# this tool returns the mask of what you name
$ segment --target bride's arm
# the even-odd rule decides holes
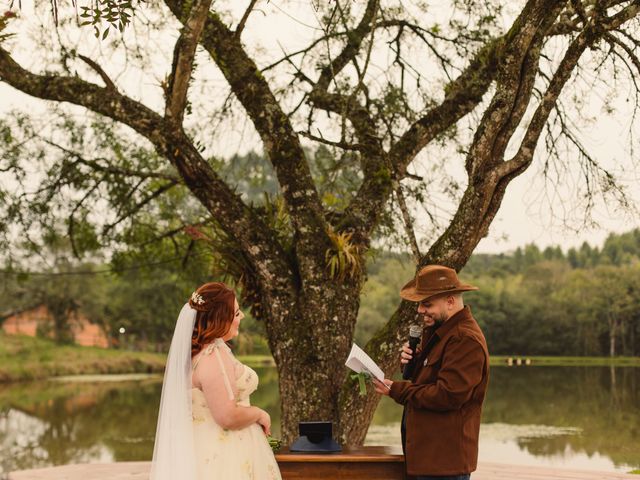
[[[214,352],[209,355],[204,356],[196,369],[194,381],[202,389],[209,409],[216,423],[225,429],[241,429],[259,421],[266,413],[262,409],[252,406],[248,407],[236,405],[235,379],[232,360],[226,352]],[[220,360],[215,356],[220,355]]]

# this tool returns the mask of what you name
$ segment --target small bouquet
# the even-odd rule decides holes
[[[278,452],[281,448],[282,444],[282,441],[271,436],[266,437],[270,446],[274,454]]]
[[[345,365],[356,373],[351,375],[352,380],[357,380],[359,387],[359,396],[366,396],[366,382],[367,380],[371,381],[374,377],[381,381],[385,378],[384,373],[376,363],[359,347],[354,342]]]
[[[368,372],[359,372],[361,373],[351,374],[351,379],[358,381],[359,387],[359,396],[365,396],[367,392],[366,385],[365,381],[371,381],[372,377]]]

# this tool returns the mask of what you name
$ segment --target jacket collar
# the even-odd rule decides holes
[[[432,327],[426,327],[423,332],[421,348],[421,362],[427,354],[442,338],[446,336],[454,329],[457,324],[466,319],[472,318],[471,310],[469,306],[465,306],[464,308],[455,314],[442,324],[435,332]]]

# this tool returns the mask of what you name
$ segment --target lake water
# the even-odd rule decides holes
[[[480,442],[480,461],[624,472],[640,468],[640,368],[576,367],[494,367],[484,411]],[[132,461],[151,460],[161,385],[160,377],[118,377],[100,376],[79,381],[70,379],[0,386],[0,472],[74,463]],[[402,408],[386,397],[380,404],[365,443],[373,445],[400,445],[399,424]],[[262,385],[252,397],[252,403],[270,411],[274,424],[274,436],[278,436],[279,416],[277,376],[274,368],[257,368]]]

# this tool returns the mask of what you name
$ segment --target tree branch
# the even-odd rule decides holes
[[[0,80],[29,95],[43,99],[70,103],[81,106],[127,125],[151,141],[159,153],[167,158],[175,167],[186,185],[201,203],[229,234],[238,240],[262,278],[271,278],[265,289],[290,289],[289,275],[282,274],[290,268],[275,236],[264,223],[214,171],[183,132],[168,125],[162,117],[145,106],[111,89],[101,87],[74,77],[55,75],[38,75],[24,69],[12,59],[8,52],[0,44]]]
[[[361,158],[364,179],[359,192],[346,210],[347,214],[339,227],[354,231],[354,241],[358,242],[368,237],[368,226],[374,224],[381,210],[370,208],[362,202],[362,198],[387,198],[392,192],[392,179],[394,175],[391,169],[374,121],[368,109],[357,101],[356,95],[363,82],[364,72],[359,71],[358,85],[350,95],[329,92],[329,86],[346,65],[355,60],[367,35],[372,32],[376,24],[376,18],[379,8],[379,0],[368,0],[364,13],[357,26],[347,37],[347,43],[338,56],[323,67],[316,83],[309,95],[309,100],[313,106],[336,114],[349,121],[353,127],[359,144],[363,146]]]
[[[156,172],[148,172],[111,166],[112,165],[104,165],[99,162],[109,162],[109,160],[105,158],[99,158],[89,159],[85,158],[77,152],[68,149],[52,141],[45,139],[42,140],[49,145],[62,151],[66,154],[76,159],[76,162],[90,167],[92,170],[110,174],[131,177],[139,177],[145,179],[153,178],[167,180],[176,183],[180,183],[181,179],[173,175]]]
[[[583,52],[600,38],[598,34],[593,32],[593,28],[588,28],[582,32],[571,44],[561,62],[532,118],[517,152],[511,159],[499,165],[497,172],[500,177],[514,176],[522,172],[531,163],[538,140],[550,113],[555,106],[562,89],[571,76]]]
[[[131,208],[127,210],[124,214],[120,215],[115,221],[110,224],[106,225],[103,230],[103,233],[106,234],[114,228],[119,224],[126,219],[130,217],[139,211],[153,200],[157,198],[164,193],[174,187],[177,184],[172,182],[167,182],[152,192],[139,202]]]
[[[309,257],[320,258],[328,246],[324,215],[316,187],[313,181],[305,153],[289,120],[256,65],[244,49],[239,38],[227,27],[216,13],[210,12],[204,27],[201,43],[218,66],[229,84],[233,92],[244,108],[261,138],[266,152],[273,166],[282,189],[292,225],[300,241],[297,253],[304,256],[309,252]],[[165,0],[166,4],[181,22],[186,22],[184,11],[188,2],[181,0]]]
[[[487,232],[490,224],[498,210],[507,187],[517,170],[502,166],[510,162],[503,162],[497,168],[490,153],[495,145],[487,139],[487,147],[481,164],[475,164],[478,168],[473,176],[470,171],[469,183],[457,210],[447,229],[422,258],[419,266],[431,263],[444,264],[459,270],[465,263],[480,240]],[[415,314],[415,306],[408,302],[401,302],[397,310],[387,324],[377,332],[365,348],[383,369],[393,369],[397,361],[396,347],[400,344],[404,330],[413,319]],[[571,44],[560,67],[551,81],[548,89],[540,103],[523,141],[523,151],[527,148],[534,149],[537,130],[540,124],[545,124],[549,104],[554,104],[562,87],[573,70],[570,65],[575,62],[586,47],[582,43],[586,37],[590,42],[598,39],[594,36],[589,37],[589,31],[585,33]],[[522,59],[519,64],[525,69],[516,75],[518,85],[511,85],[511,94],[512,102],[523,102],[527,96],[527,88],[521,86],[522,76],[525,72],[532,73],[535,64],[531,56],[536,54],[529,49],[533,46],[529,41],[529,47],[520,53]],[[513,103],[501,120],[510,129],[510,123],[520,116],[520,107]],[[493,127],[494,137],[502,134],[504,130]],[[551,16],[555,13],[547,7],[540,11]],[[495,55],[501,59],[500,65],[504,65],[503,53],[499,52]],[[526,61],[521,55],[530,55]],[[483,133],[479,132],[474,141]],[[481,123],[483,132],[485,123]],[[510,166],[516,166],[514,161]],[[469,225],[475,226],[470,230]],[[343,389],[344,394],[348,386]]]
[[[326,139],[321,136],[317,136],[305,131],[299,131],[298,133],[303,136],[317,142],[327,145],[337,147],[344,150],[353,151],[362,151],[366,149],[365,145],[358,144],[354,144],[342,141],[334,141]]]
[[[348,33],[346,46],[337,57],[322,68],[316,87],[320,91],[328,91],[330,83],[341,72],[344,67],[356,57],[360,50],[363,40],[371,31],[373,27],[376,14],[379,8],[379,0],[368,0],[365,11],[357,27]]]
[[[608,17],[602,24],[602,28],[609,31],[614,30],[618,28],[623,24],[636,17],[637,17],[640,12],[640,0],[634,0],[631,4],[624,8],[616,14],[611,17]]]
[[[75,221],[74,216],[77,211],[81,208],[83,204],[99,187],[99,183],[95,183],[93,187],[88,190],[85,194],[75,205],[68,217],[68,223],[67,232],[71,246],[72,252],[75,258],[80,258],[80,254],[77,247],[75,239]]]
[[[398,183],[395,189],[396,197],[398,204],[402,214],[403,222],[406,234],[410,244],[415,263],[418,264],[422,256],[420,252],[414,229],[413,225],[413,221],[407,207],[404,195],[402,191],[402,186]]]
[[[498,66],[504,62],[510,46],[517,53],[523,54],[527,49],[521,41],[519,50],[513,48],[516,34],[522,30],[522,26],[531,24],[527,13],[537,3],[529,1],[525,8],[508,33],[490,42],[478,52],[465,70],[452,82],[445,87],[445,98],[443,102],[430,110],[410,127],[390,148],[388,158],[394,169],[398,180],[405,178],[407,166],[423,148],[475,108],[480,102],[499,71]],[[526,84],[521,84],[520,94],[515,90],[511,90],[515,96],[504,104],[515,108],[500,126],[502,130],[501,139],[498,145],[494,145],[498,151],[506,147],[506,141],[524,113],[528,102],[534,78],[533,68],[527,68]],[[389,190],[371,188],[366,178],[348,210],[352,212],[357,212],[361,218],[374,218],[371,212],[382,208]],[[635,0],[631,5],[626,7],[616,15],[606,25],[607,29],[617,28],[621,23],[630,19],[636,11],[639,1]],[[556,24],[548,25],[549,19],[556,18],[552,15],[547,15],[547,24],[538,30],[548,36],[560,34]],[[571,32],[578,28],[579,19],[571,9],[564,20],[573,18]],[[616,7],[629,1],[612,0],[603,3],[606,8]],[[530,51],[533,60],[537,57],[542,40],[539,32],[535,51]],[[596,1],[590,0],[582,3],[589,8],[588,13],[591,17]],[[557,12],[561,7],[557,2],[549,2]],[[500,139],[494,135],[486,135],[494,142]],[[512,78],[521,78],[519,74]],[[371,228],[375,223],[368,223]],[[498,160],[503,157],[496,155]],[[470,161],[469,168],[474,164]]]
[[[445,87],[445,98],[443,102],[430,110],[410,127],[389,150],[388,161],[392,168],[391,173],[399,182],[405,176],[408,165],[423,148],[435,138],[444,132],[478,105],[497,74],[499,64],[503,59],[506,48],[512,44],[516,35],[526,23],[533,1],[530,1],[513,25],[508,33],[490,42],[478,52],[463,73]],[[365,177],[360,189],[354,198],[348,210],[353,215],[358,215],[364,223],[366,231],[370,231],[375,225],[374,219],[377,212],[381,211],[390,191],[385,188],[380,188],[380,183],[375,176]]]
[[[521,25],[523,27],[510,32],[511,40],[506,47],[497,78],[496,91],[490,104],[483,115],[480,126],[477,130],[467,157],[466,166],[470,183],[478,181],[488,168],[502,161],[508,143],[524,115],[530,100],[535,80],[539,67],[540,52],[548,30],[555,21],[562,8],[562,3],[554,0],[531,0],[522,12],[527,14]]]
[[[89,58],[83,55],[79,54],[78,57],[93,69],[93,70],[97,72],[105,84],[107,88],[112,90],[117,91],[117,88],[114,83],[102,68],[96,62]]]
[[[67,102],[85,107],[129,126],[147,138],[151,137],[160,139],[152,135],[154,128],[158,129],[162,128],[163,122],[162,117],[145,106],[127,97],[112,89],[98,86],[75,77],[56,75],[38,75],[26,70],[13,60],[6,50],[0,45],[0,80],[29,95],[43,99],[62,102]]]
[[[243,30],[247,21],[249,16],[258,0],[251,0],[249,5],[245,12],[244,13],[238,25],[238,26],[234,32],[234,35],[238,38],[240,37]]]
[[[165,115],[168,121],[176,125],[181,125],[183,119],[186,106],[187,93],[192,71],[196,48],[206,20],[212,0],[195,0],[181,33],[175,45],[174,50],[172,69],[168,82]]]

